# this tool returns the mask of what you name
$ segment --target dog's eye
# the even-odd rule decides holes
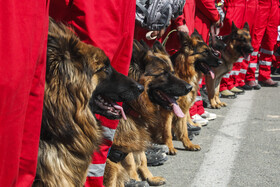
[[[96,69],[96,73],[101,72],[101,71],[108,72],[109,70],[109,66],[106,65],[102,67],[97,70]]]

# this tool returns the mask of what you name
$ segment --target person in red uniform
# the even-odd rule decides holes
[[[257,65],[257,62],[259,62],[259,71],[258,82],[261,86],[276,87],[278,86],[278,83],[272,80],[270,76],[271,72],[271,67],[273,56],[273,50],[276,43],[278,34],[277,29],[279,21],[279,0],[258,0],[258,9],[256,17],[257,22],[255,24],[254,32],[252,40],[252,45],[254,49],[254,57],[252,56],[246,76],[245,81],[247,85],[252,86],[256,85],[255,78],[255,73]],[[259,52],[259,59],[256,57]]]
[[[231,33],[231,29],[232,23],[233,21],[238,28],[243,28],[245,21],[245,14],[247,5],[246,2],[248,0],[225,0],[224,3],[224,9],[226,13],[226,15],[224,21],[222,29],[221,27],[220,35],[223,36],[227,35]],[[241,57],[234,63],[232,70],[223,77],[220,84],[220,89],[221,97],[228,98],[236,98],[236,94],[240,94],[244,93],[244,90],[236,87],[235,84],[241,68],[241,65],[244,59],[245,58]]]
[[[32,185],[36,172],[37,160],[43,105],[46,64],[46,55],[48,24],[48,0],[44,0],[40,1],[36,0],[22,1],[9,0],[9,1],[0,1],[0,56],[1,60],[0,65],[0,144],[0,187],[28,187]]]
[[[135,19],[136,1],[118,0],[119,1],[109,0],[104,1],[94,0],[90,1],[82,0],[73,1],[63,0],[57,0],[55,1],[51,1],[50,6],[50,16],[56,20],[65,22],[72,26],[81,40],[89,44],[91,44],[102,49],[109,58],[113,67],[119,72],[127,76],[132,52],[133,38]],[[100,120],[104,130],[104,140],[99,151],[94,153],[92,163],[89,167],[88,177],[85,186],[96,187],[103,186],[103,175],[108,152],[112,144],[115,130],[118,124],[118,120],[110,120],[102,116],[96,115],[96,117]]]
[[[204,41],[208,44],[209,44],[209,36],[210,26],[213,25],[220,26],[220,15],[215,5],[215,1],[213,0],[196,0],[196,4],[195,21],[195,27],[199,34],[201,34],[202,37]]]
[[[238,88],[246,90],[251,90],[253,89],[258,90],[262,87],[259,84],[255,83],[254,84],[250,86],[247,84],[245,84],[245,78],[247,73],[248,65],[249,67],[250,57],[255,58],[256,53],[253,52],[246,60],[244,57],[242,64],[241,63],[241,68],[239,74],[236,79],[235,86]],[[252,39],[253,37],[253,35],[255,24],[256,19],[255,19],[257,11],[258,4],[258,0],[248,0],[244,3],[246,3],[245,17],[245,21],[249,24],[250,34]]]

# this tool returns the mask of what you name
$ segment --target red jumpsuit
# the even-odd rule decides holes
[[[200,34],[201,34],[204,41],[208,44],[209,44],[209,33],[210,27],[213,23],[217,22],[220,18],[219,12],[218,12],[216,7],[215,6],[215,1],[213,0],[196,0],[196,4],[195,21],[195,27]]]
[[[79,37],[85,42],[91,44],[100,48],[104,51],[111,61],[111,65],[120,73],[127,75],[132,52],[135,17],[136,1],[118,0],[119,1],[111,0],[102,1],[96,0],[89,1],[85,0],[70,1],[68,0],[57,0],[50,3],[50,15],[57,20],[62,20],[73,26]],[[103,186],[103,175],[108,152],[111,146],[115,130],[118,124],[118,120],[110,120],[102,116],[96,115],[101,122],[104,130],[104,134],[105,138],[101,146],[99,151],[93,154],[93,161],[89,168],[88,177],[85,186],[97,187],[98,186]]]
[[[256,17],[256,21],[255,25],[254,34],[252,40],[252,45],[254,49],[254,56],[252,55],[246,77],[245,81],[255,81],[255,71],[257,66],[257,62],[259,61],[259,74],[258,81],[264,81],[271,78],[270,77],[271,72],[270,67],[272,62],[274,45],[276,44],[277,37],[278,33],[277,31],[277,27],[279,23],[279,0],[259,0],[258,5],[258,9]],[[257,57],[258,52],[260,54],[259,59]]]
[[[254,28],[255,24],[255,19],[257,11],[258,4],[258,0],[247,0],[246,2],[245,19],[245,23],[246,21],[249,25],[251,38],[253,37]],[[237,86],[241,87],[245,85],[245,78],[247,71],[250,59],[252,55],[255,55],[255,53],[252,53],[249,57],[248,59],[244,59],[241,65],[241,68],[239,74],[236,79],[235,84],[236,88]]]
[[[224,26],[221,28],[220,35],[227,35],[231,33],[232,20],[235,24],[238,28],[243,28],[245,21],[245,14],[247,5],[246,0],[225,0],[224,5],[224,7],[226,14],[224,21]],[[229,90],[231,90],[234,86],[235,88],[235,83],[240,70],[244,58],[240,57],[234,64],[231,72],[227,73],[222,79],[220,85],[220,91]]]
[[[0,72],[1,76],[0,81],[0,187],[26,187],[32,185],[36,171],[39,142],[43,104],[45,77],[45,73],[48,24],[48,1],[44,0],[40,1],[36,0],[22,1],[9,0],[9,1],[0,1]]]

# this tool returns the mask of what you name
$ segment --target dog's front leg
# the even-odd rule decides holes
[[[172,140],[172,124],[173,114],[162,112],[163,115],[161,115],[162,117],[161,119],[161,123],[164,123],[163,136],[162,135],[164,144],[166,144],[168,146],[169,150],[169,154],[171,155],[175,155],[177,152],[177,151],[174,147]]]
[[[140,160],[140,161],[138,169],[139,175],[141,176],[142,180],[147,180],[148,184],[152,186],[157,186],[162,185],[166,183],[166,180],[162,177],[154,177],[152,173],[150,171],[147,166],[147,159],[145,153],[146,152],[141,152],[140,154],[139,152]]]
[[[211,108],[217,109],[221,108],[219,104],[216,102],[215,93],[215,81],[217,81],[217,79],[216,78],[212,79],[211,77],[207,76],[205,76],[206,83],[206,87],[208,95],[209,103],[210,101]]]
[[[219,83],[215,90],[215,96],[214,97],[217,104],[221,107],[225,107],[228,105],[224,102],[221,102],[220,98],[219,97],[220,84]]]
[[[126,172],[122,166],[121,167],[121,163],[115,163],[107,159],[106,164],[104,176],[103,185],[106,187],[124,187],[124,183],[129,180],[129,178]]]
[[[188,136],[187,123],[187,116],[183,117],[185,118],[178,118],[174,124],[173,123],[174,131],[175,133],[177,138],[181,141],[186,149],[192,151],[197,151],[201,149],[199,145],[193,144],[190,140]]]
[[[140,181],[137,171],[137,168],[133,154],[134,153],[129,153],[126,157],[122,162],[122,164],[126,170],[129,175],[130,179],[133,179],[137,181]]]

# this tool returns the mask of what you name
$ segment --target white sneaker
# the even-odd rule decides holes
[[[201,116],[203,118],[210,121],[211,120],[213,120],[217,118],[217,115],[216,114],[205,111]]]
[[[208,120],[203,118],[198,114],[194,114],[196,115],[192,116],[192,119],[194,123],[197,123],[203,126],[206,126],[208,124]]]

